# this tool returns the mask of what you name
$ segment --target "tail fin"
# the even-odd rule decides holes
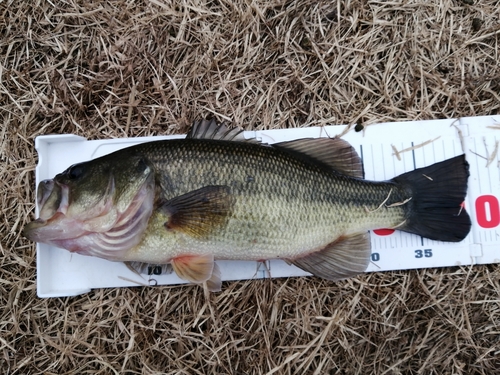
[[[467,189],[467,180],[469,176],[469,165],[465,159],[465,154],[438,163],[403,174],[392,180],[411,193],[412,198],[407,205],[407,220],[404,226],[398,229],[419,235],[433,240],[455,242],[462,241],[469,233],[471,226],[471,219],[463,207],[463,204]]]

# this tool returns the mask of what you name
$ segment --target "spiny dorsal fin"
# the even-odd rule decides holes
[[[174,198],[161,205],[158,209],[168,218],[164,225],[167,230],[171,230],[183,232],[194,237],[201,238],[205,237],[213,231],[223,225],[232,209],[233,201],[233,197],[228,186],[207,186],[202,188],[192,191]]]
[[[273,144],[272,146],[288,150],[306,155],[327,165],[336,171],[345,175],[358,178],[364,178],[363,166],[360,158],[355,149],[347,142],[339,138],[317,138],[315,139],[310,138],[306,139],[301,139]]]
[[[220,124],[214,119],[209,120],[203,119],[194,122],[191,128],[186,137],[188,139],[209,139],[216,140],[237,141],[242,142],[247,141],[243,134],[243,129],[237,128],[230,129],[224,124]]]
[[[296,259],[290,260],[291,263],[304,270],[311,273],[316,276],[335,281],[349,278],[361,273],[365,272],[370,260],[371,252],[371,244],[368,232],[347,237],[342,237],[318,251]]]

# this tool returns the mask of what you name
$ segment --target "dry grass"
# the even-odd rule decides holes
[[[5,374],[364,374],[494,374],[500,367],[500,270],[494,266],[369,274],[339,284],[308,278],[224,283],[223,292],[207,296],[198,286],[96,290],[81,297],[41,300],[36,297],[34,245],[20,237],[20,229],[33,216],[35,151],[34,136],[50,133],[74,133],[94,138],[183,133],[192,119],[212,114],[249,129],[278,128],[362,122],[366,125],[386,121],[498,114],[500,107],[500,73],[499,62],[500,9],[498,1],[431,0],[385,1],[240,0],[60,1],[7,1],[0,3],[0,173],[1,201],[0,226],[0,373]]]

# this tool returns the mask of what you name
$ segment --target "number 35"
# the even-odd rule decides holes
[[[433,256],[432,251],[432,249],[425,249],[423,250],[415,250],[415,258],[419,258],[426,257],[428,258]]]

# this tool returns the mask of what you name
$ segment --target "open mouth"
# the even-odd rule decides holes
[[[68,189],[66,185],[63,185],[51,179],[40,182],[37,191],[37,202],[39,209],[40,207],[39,219],[48,220],[54,216],[58,212],[65,214],[68,206]]]
[[[123,212],[119,212],[114,202],[115,189],[114,180],[111,176],[106,192],[94,206],[78,215],[68,213],[69,203],[69,188],[65,185],[53,180],[44,180],[38,185],[37,202],[40,208],[39,218],[27,225],[23,231],[23,235],[32,241],[50,244],[62,248],[85,255],[104,257],[108,259],[116,258],[122,253],[137,245],[141,239],[153,210],[154,198],[155,193],[153,176],[151,176],[141,186],[127,207]]]
[[[73,223],[68,222],[68,218],[65,216],[68,208],[68,198],[69,190],[67,186],[52,180],[45,180],[39,183],[37,191],[37,202],[39,209],[39,217],[34,221],[27,224],[23,231],[23,235],[32,241],[48,243],[53,239],[62,239],[73,238],[81,235],[85,232],[78,226],[76,221]],[[59,225],[63,220],[65,225]]]

